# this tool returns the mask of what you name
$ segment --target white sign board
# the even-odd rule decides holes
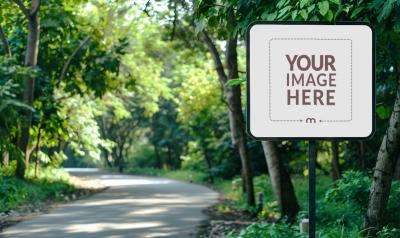
[[[333,25],[311,24],[258,22],[250,26],[248,30],[247,53],[247,78],[248,82],[247,95],[247,114],[248,132],[257,139],[292,138],[366,138],[372,135],[375,127],[374,112],[375,103],[374,82],[374,33],[368,25],[362,23]]]

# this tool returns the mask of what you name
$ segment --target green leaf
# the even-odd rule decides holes
[[[303,9],[303,11],[302,9],[300,13],[304,20],[307,20],[308,19],[308,15],[307,11]]]
[[[275,12],[273,13],[268,15],[267,21],[268,20],[275,20],[277,16],[277,13]]]
[[[330,2],[331,2],[338,5],[340,4],[340,0],[330,0]]]
[[[288,11],[293,7],[289,6],[287,6],[285,7],[279,11],[279,13],[277,17],[279,19],[281,19],[287,12],[288,14]]]
[[[292,12],[292,20],[295,20],[298,14],[298,10],[296,10]]]
[[[332,20],[334,16],[332,11],[330,10],[329,10],[325,17],[327,19],[325,20],[331,21],[332,21]]]
[[[282,8],[285,4],[286,6],[287,0],[282,0],[278,2],[276,6],[278,7],[276,8]]]
[[[236,79],[232,79],[228,81],[227,81],[226,85],[231,86],[235,86],[245,84],[246,80],[245,78],[240,78]]]
[[[318,5],[319,9],[319,13],[323,16],[325,16],[327,13],[329,9],[329,2],[327,1],[322,1],[324,2],[319,2]]]
[[[389,0],[387,1],[386,1],[377,19],[380,23],[383,19],[384,20],[390,15],[397,0]]]
[[[307,12],[309,13],[315,9],[315,4],[312,5],[307,8]]]
[[[195,32],[198,33],[202,31],[206,28],[207,24],[206,20],[202,19],[200,20],[196,20],[195,23]]]
[[[18,108],[22,108],[33,111],[34,113],[34,108],[26,104],[16,100],[12,99],[7,99],[9,100],[4,100],[0,105],[0,112],[1,112],[6,108],[9,106],[13,106]]]
[[[385,105],[379,105],[376,110],[376,112],[379,118],[382,119],[386,119],[390,117],[390,114],[391,110],[389,106]]]
[[[306,5],[307,5],[308,2],[309,4],[309,0],[300,0],[300,8],[302,8]]]
[[[261,19],[264,20],[270,21],[275,20],[276,16],[277,16],[277,12],[275,12],[271,13],[267,11],[265,12],[261,15]]]
[[[364,8],[365,7],[359,7],[357,8],[352,12],[351,17],[352,18],[356,17]]]
[[[348,14],[350,10],[350,7],[348,6],[344,6],[346,7],[343,7],[342,11],[346,12]]]

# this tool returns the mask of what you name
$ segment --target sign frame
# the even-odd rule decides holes
[[[376,37],[374,28],[370,24],[366,22],[337,22],[334,24],[327,22],[303,21],[287,22],[289,21],[255,21],[248,26],[246,34],[246,80],[247,84],[246,93],[246,126],[247,134],[256,140],[324,140],[328,139],[337,141],[338,140],[362,140],[371,138],[374,134],[376,129],[376,87],[375,79],[376,72],[375,68],[376,54]],[[256,25],[322,25],[362,25],[366,26],[371,30],[372,34],[372,66],[371,64],[372,70],[371,84],[372,92],[372,119],[371,132],[368,136],[364,137],[312,137],[314,136],[306,137],[264,137],[256,136],[251,133],[250,124],[251,126],[250,113],[251,110],[250,105],[250,32],[251,28]]]

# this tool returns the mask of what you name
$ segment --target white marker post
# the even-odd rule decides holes
[[[249,26],[247,34],[247,129],[249,134],[256,139],[263,140],[309,139],[309,220],[310,224],[309,237],[315,238],[315,185],[316,141],[320,139],[355,139],[362,140],[373,135],[375,128],[375,88],[374,77],[375,71],[374,32],[366,23],[339,23],[332,25],[317,23],[277,22],[256,22]]]

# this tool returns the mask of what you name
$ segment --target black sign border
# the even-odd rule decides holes
[[[246,37],[246,80],[247,84],[246,93],[246,130],[248,135],[254,139],[263,141],[270,140],[365,140],[371,138],[374,134],[376,130],[376,113],[375,109],[376,105],[376,89],[375,80],[376,71],[375,73],[376,53],[376,37],[374,28],[367,22],[338,22],[334,23],[326,22],[304,21],[295,21],[291,22],[287,21],[255,21],[250,24],[247,28]],[[250,63],[250,32],[251,28],[256,25],[363,25],[369,27],[372,33],[372,128],[371,132],[368,136],[364,137],[259,137],[252,134],[250,130]]]

